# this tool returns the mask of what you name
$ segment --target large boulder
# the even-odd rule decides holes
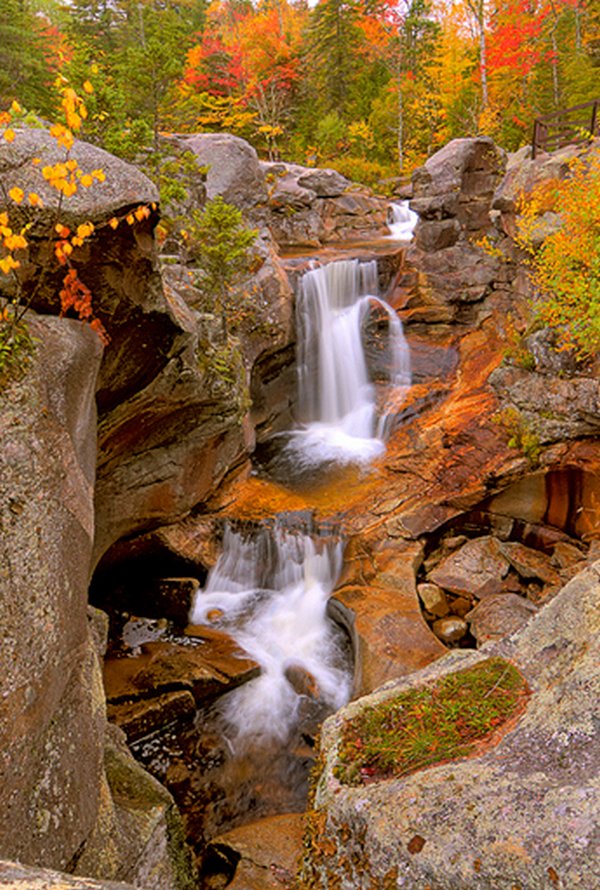
[[[267,220],[271,232],[278,245],[284,249],[303,247],[317,247],[325,243],[358,240],[382,236],[387,233],[386,221],[389,202],[372,194],[369,189],[358,187],[335,170],[319,168],[311,168],[280,162],[262,162],[261,166],[267,188],[269,214]]]
[[[94,393],[102,349],[95,333],[78,321],[30,315],[28,323],[33,340],[33,355],[20,373],[3,375],[0,403],[2,434],[0,441],[0,619],[4,639],[0,652],[0,856],[27,863],[110,878],[123,878],[156,890],[190,887],[191,869],[181,837],[175,830],[177,816],[172,798],[148,777],[134,762],[127,750],[110,738],[106,741],[106,709],[100,662],[104,653],[107,619],[87,606],[94,528],[94,484],[96,453],[96,411]],[[65,886],[95,886],[85,878],[71,884],[65,877]],[[27,877],[14,874],[15,886],[27,886]]]
[[[485,251],[477,244],[492,227],[490,212],[495,192],[503,176],[506,165],[506,155],[490,138],[482,137],[454,139],[413,173],[413,196],[410,206],[420,216],[412,243],[407,252],[407,268],[400,282],[395,301],[406,310],[405,320],[436,322],[447,322],[460,319],[462,313],[469,312],[469,304],[481,301],[494,285],[507,283],[513,270],[501,263],[498,257]]]
[[[19,381],[5,374],[0,394],[2,433],[0,440],[0,603],[3,643],[0,649],[1,703],[0,855],[34,864],[64,868],[91,830],[98,812],[103,752],[104,702],[99,664],[88,628],[86,609],[94,526],[93,495],[96,450],[94,391],[102,347],[94,333],[79,322],[47,318],[31,318],[30,331],[37,341],[29,370]]]
[[[597,886],[596,847],[600,798],[600,762],[599,727],[589,703],[600,694],[600,625],[600,563],[596,563],[574,579],[522,629],[501,643],[489,645],[477,653],[455,652],[410,677],[388,684],[373,695],[355,702],[326,722],[322,735],[321,756],[324,769],[318,781],[307,841],[303,886],[355,890],[376,886],[433,887],[445,890],[533,888],[556,886],[590,888]],[[525,710],[483,749],[469,757],[435,765],[401,778],[366,780],[354,787],[342,784],[335,773],[343,722],[394,697],[400,691],[419,688],[493,656],[504,657],[522,673],[531,691]]]
[[[158,191],[148,178],[136,168],[96,147],[76,140],[70,153],[85,173],[101,169],[105,178],[86,188],[80,185],[75,194],[61,201],[60,221],[73,229],[82,222],[93,222],[96,231],[83,247],[73,253],[71,260],[81,279],[92,293],[94,310],[108,331],[111,343],[105,352],[98,384],[99,411],[105,411],[143,387],[160,372],[181,332],[163,292],[152,231],[158,219]],[[11,221],[31,225],[28,235],[29,247],[27,261],[20,270],[25,296],[32,296],[32,309],[57,315],[60,309],[58,295],[65,272],[64,266],[48,264],[48,233],[53,231],[59,196],[40,173],[44,167],[64,161],[65,152],[45,130],[19,130],[11,145],[2,140],[0,147],[0,174],[5,190],[18,185],[25,193],[37,192],[43,201],[43,207],[30,208],[0,199],[0,209],[9,209]],[[130,211],[141,206],[147,207],[150,216],[126,222]],[[116,230],[109,224],[111,219],[120,220]]]
[[[263,172],[255,150],[250,144],[241,138],[228,133],[202,133],[177,137],[179,143],[184,149],[192,152],[200,165],[208,168],[206,175],[206,193],[209,200],[219,195],[227,202],[239,207],[252,222],[259,223],[264,217],[267,195]]]

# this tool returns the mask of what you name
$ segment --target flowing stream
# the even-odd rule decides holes
[[[315,466],[331,463],[350,463],[367,464],[385,451],[386,412],[378,409],[377,391],[368,366],[365,329],[369,315],[375,308],[387,318],[387,330],[384,359],[389,382],[387,391],[397,394],[390,402],[398,402],[410,385],[410,357],[400,322],[392,309],[379,296],[377,262],[353,259],[334,262],[306,272],[302,278],[296,304],[298,381],[298,392],[300,427],[292,432],[285,450],[294,456],[300,467]]]
[[[272,529],[263,527],[246,534],[225,528],[222,554],[209,574],[205,588],[197,594],[192,616],[192,623],[208,623],[216,615],[219,626],[228,631],[240,645],[261,667],[261,675],[224,697],[221,709],[233,748],[275,740],[284,743],[302,715],[303,699],[311,698],[328,712],[338,709],[348,700],[351,682],[339,643],[339,634],[326,614],[327,602],[341,570],[342,545],[340,540],[330,537],[313,538],[307,534],[287,531],[277,525]]]
[[[411,210],[409,205],[409,201],[402,201],[390,205],[388,213],[388,226],[391,232],[390,239],[404,241],[410,241],[413,236],[414,229],[418,221],[418,214]]]
[[[327,616],[327,605],[342,568],[343,546],[339,537],[328,532],[289,528],[290,516],[261,527],[225,528],[222,552],[195,600],[190,621],[195,624],[212,624],[228,633],[260,666],[260,675],[222,697],[209,715],[199,715],[199,729],[216,720],[217,734],[228,749],[212,759],[221,764],[215,773],[209,770],[208,791],[216,783],[221,790],[205,810],[202,830],[210,836],[227,824],[272,812],[288,812],[304,808],[314,735],[323,719],[348,701],[352,688],[352,663],[346,634]],[[365,465],[384,452],[389,416],[403,399],[410,384],[409,352],[398,317],[379,294],[377,261],[342,260],[307,271],[301,279],[296,305],[299,427],[286,434],[281,450],[290,467],[309,468],[351,463]]]

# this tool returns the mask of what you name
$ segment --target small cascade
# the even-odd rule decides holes
[[[220,705],[227,735],[234,750],[287,742],[302,715],[303,695],[293,680],[299,676],[310,686],[313,701],[321,711],[330,712],[342,706],[349,699],[351,682],[341,649],[340,630],[326,616],[327,602],[342,567],[342,543],[333,537],[314,539],[308,535],[287,531],[277,524],[274,529],[262,528],[246,534],[226,527],[222,554],[209,574],[205,588],[197,593],[191,620],[195,624],[213,623],[227,631],[261,667],[260,676],[222,698]]]
[[[362,262],[355,259],[335,262],[306,272],[301,280],[296,311],[298,342],[299,411],[301,427],[292,433],[285,451],[294,456],[301,468],[329,463],[367,463],[384,452],[385,418],[378,412],[378,393],[372,381],[367,359],[364,330],[369,313],[375,308],[387,316],[385,359],[390,388],[402,399],[410,382],[410,364],[409,353],[400,322],[394,312],[380,297],[376,261]]]
[[[418,214],[410,209],[409,201],[403,201],[391,204],[388,211],[388,226],[391,232],[390,239],[404,241],[409,241],[413,238],[414,229],[418,221]]]

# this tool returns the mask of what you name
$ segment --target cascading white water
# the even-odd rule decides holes
[[[384,451],[385,418],[378,416],[376,390],[369,378],[363,330],[368,311],[376,305],[388,314],[387,363],[391,389],[404,393],[410,384],[410,362],[408,349],[398,317],[379,296],[377,261],[361,262],[355,259],[335,262],[306,272],[301,280],[296,309],[298,348],[299,412],[302,426],[292,433],[285,451],[293,453],[302,467],[332,462],[345,463],[367,463]]]
[[[261,675],[224,697],[222,709],[232,744],[284,742],[295,722],[301,698],[285,675],[292,668],[307,672],[317,686],[319,702],[330,710],[340,708],[350,697],[350,677],[343,668],[332,622],[326,616],[327,601],[341,569],[342,546],[340,541],[327,538],[314,540],[307,535],[287,532],[277,527],[271,531],[263,527],[248,536],[226,527],[222,554],[209,574],[205,588],[197,594],[191,618],[193,623],[205,623],[213,612],[223,613],[217,621],[261,666]]]
[[[402,201],[390,205],[388,213],[388,226],[391,233],[389,237],[394,240],[409,241],[413,236],[414,229],[419,219],[418,214],[411,210],[409,205],[409,201]]]

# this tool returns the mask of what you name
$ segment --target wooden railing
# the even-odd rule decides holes
[[[538,151],[551,152],[570,144],[584,143],[600,132],[600,98],[558,112],[537,118],[534,123],[532,146],[532,157],[535,158]]]

